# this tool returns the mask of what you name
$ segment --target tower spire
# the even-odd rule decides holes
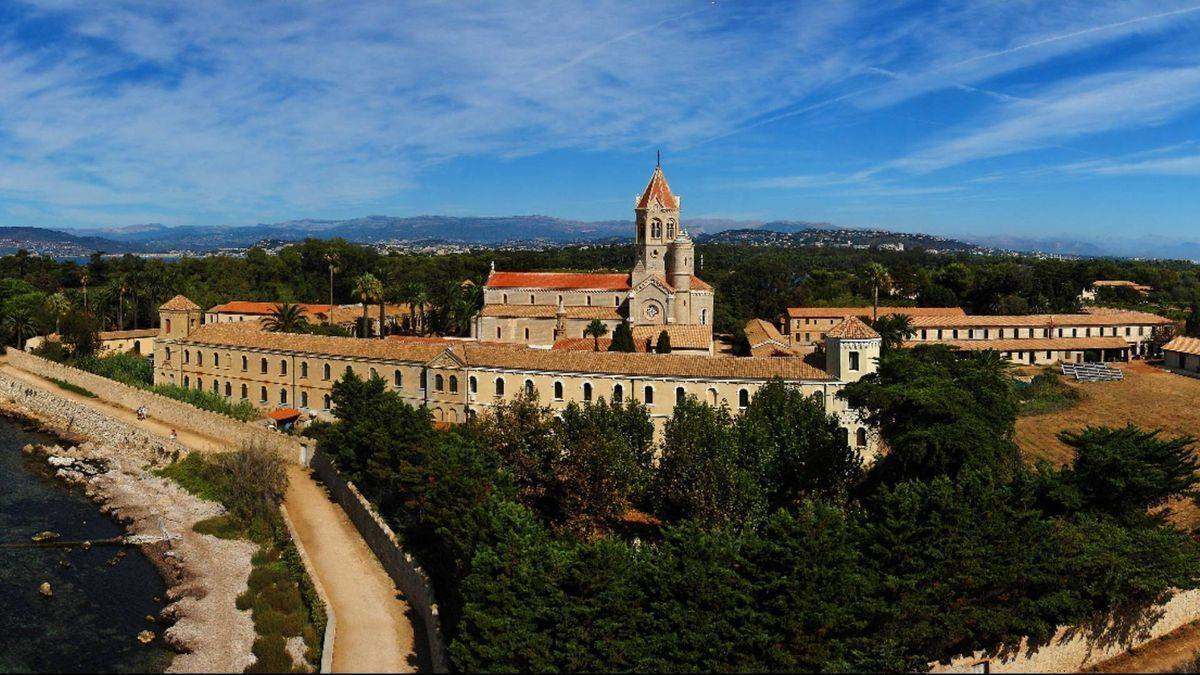
[[[659,150],[656,150],[656,167],[661,168],[661,149],[657,149]]]

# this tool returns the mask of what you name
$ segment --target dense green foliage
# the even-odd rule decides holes
[[[96,394],[89,390],[83,387],[61,379],[50,377],[49,380],[61,389],[90,398],[97,398]]]
[[[201,409],[226,415],[241,421],[251,421],[259,418],[262,414],[248,400],[241,400],[233,403],[219,394],[203,390],[180,387],[175,385],[156,385],[148,389],[154,393],[181,401]]]
[[[960,357],[935,347],[888,352],[878,373],[845,391],[878,425],[891,454],[864,471],[836,420],[825,415],[822,403],[776,381],[761,389],[740,417],[685,397],[656,444],[645,409],[599,401],[552,414],[532,397],[518,397],[477,421],[448,432],[432,431],[426,412],[409,409],[384,387],[348,376],[335,385],[337,421],[312,430],[341,468],[361,485],[433,576],[454,663],[463,670],[918,670],[959,653],[1016,646],[1024,636],[1042,645],[1060,625],[1088,623],[1111,612],[1129,620],[1173,590],[1200,585],[1200,551],[1192,538],[1163,519],[1163,505],[1196,489],[1190,438],[1166,439],[1138,430],[1089,429],[1065,439],[1080,451],[1072,466],[1026,468],[1012,439],[1019,402],[1002,363],[984,356]]]
[[[285,649],[287,637],[303,636],[307,648],[305,659],[311,667],[319,665],[326,617],[324,608],[292,542],[278,510],[287,486],[286,473],[281,459],[271,451],[257,446],[249,446],[237,451],[207,457],[194,452],[157,471],[159,475],[172,479],[195,496],[223,504],[229,513],[197,522],[194,527],[197,532],[230,539],[250,539],[260,546],[254,555],[247,590],[237,598],[238,609],[251,610],[257,636],[252,649],[257,661],[245,672],[294,672],[292,659]]]
[[[89,356],[73,360],[70,364],[82,370],[135,387],[146,388],[152,385],[153,379],[153,368],[151,363],[146,357],[134,354],[123,353],[108,355],[104,357]]]
[[[1049,368],[1033,377],[1028,383],[1014,379],[1014,385],[1020,404],[1020,415],[1027,416],[1046,414],[1063,410],[1074,406],[1081,400],[1082,396],[1079,390],[1064,383],[1059,374]]]

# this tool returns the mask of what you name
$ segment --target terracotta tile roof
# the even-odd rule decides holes
[[[786,380],[827,381],[831,379],[826,373],[798,359],[645,354],[563,350],[559,351],[530,349],[502,349],[484,346],[464,345],[462,354],[469,367],[523,370],[538,370],[605,375],[619,375],[649,377],[675,377],[705,379],[747,379],[758,380],[776,377]]]
[[[159,310],[176,311],[181,311],[200,310],[201,308],[191,300],[180,294],[175,296],[160,306]]]
[[[791,350],[786,340],[773,324],[764,320],[755,318],[749,321],[746,325],[744,331],[750,344],[752,356],[796,356],[795,352]]]
[[[791,307],[786,310],[788,318],[842,318],[849,316],[870,317],[873,309],[869,307]],[[914,318],[920,316],[966,316],[965,311],[959,307],[881,307],[877,308],[880,316],[895,314],[904,314]]]
[[[825,338],[852,339],[877,339],[882,336],[856,316],[848,316],[829,329],[825,334]]]
[[[759,380],[777,377],[790,381],[831,381],[826,373],[797,359],[714,357],[574,351],[556,351],[466,342],[449,345],[438,343],[391,340],[378,340],[267,332],[256,322],[234,322],[203,325],[187,337],[172,341],[179,345],[197,345],[289,351],[314,356],[338,356],[373,360],[427,363],[443,353],[450,352],[470,367],[481,368],[654,377],[710,378]]]
[[[562,351],[566,350],[573,351],[595,351],[595,344],[593,338],[589,337],[585,338],[564,338],[557,341],[553,344],[552,349]],[[609,338],[602,338],[598,341],[600,351],[607,351],[611,345],[613,339]],[[643,344],[640,349],[635,341],[635,351],[645,351]]]
[[[1137,325],[1162,325],[1174,323],[1170,320],[1157,315],[1143,312],[1128,312],[1115,314],[1053,314],[1031,315],[982,315],[960,316],[913,316],[913,327],[918,328],[1029,327],[1049,327]]]
[[[158,328],[149,328],[147,329],[140,329],[116,331],[102,331],[98,333],[99,339],[104,340],[129,339],[137,338],[154,337],[158,335],[160,331]]]
[[[679,209],[679,202],[671,191],[660,166],[657,166],[654,171],[648,184],[636,205],[636,209],[644,209],[649,207],[651,203],[656,201],[662,206],[669,209]]]
[[[553,319],[557,317],[557,305],[519,305],[489,304],[482,307],[482,315],[489,317],[520,318],[542,318]],[[616,307],[589,306],[566,306],[565,308],[566,319],[586,319],[621,320],[622,316]]]
[[[708,325],[684,325],[668,324],[666,325],[646,325],[634,326],[632,330],[635,346],[639,343],[644,344],[648,338],[652,343],[656,343],[660,333],[664,330],[668,333],[673,349],[710,349],[712,342],[712,327]]]
[[[948,340],[906,341],[905,346],[912,347],[924,344],[944,344],[956,349],[978,351],[982,350],[1011,351],[1047,351],[1101,349],[1129,349],[1129,343],[1119,337],[1085,337],[1083,338],[1045,338],[986,340]]]
[[[630,286],[629,273],[570,273],[548,272],[491,272],[485,284],[486,288],[520,288],[578,290],[628,290]]]
[[[326,355],[369,359],[426,362],[447,349],[446,343],[422,343],[394,340],[364,339],[330,336],[270,332],[263,329],[259,321],[206,323],[195,330],[186,338],[175,340],[181,344],[201,344],[206,345],[289,351],[316,356]]]
[[[1163,350],[1192,355],[1200,355],[1200,338],[1180,336],[1174,338],[1163,347]]]
[[[712,291],[712,286],[694,275],[691,278],[691,286],[692,290],[699,290]]]

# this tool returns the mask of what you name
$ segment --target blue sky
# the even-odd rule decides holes
[[[1200,238],[1200,2],[1083,2],[617,2],[405,3],[90,2],[0,0],[0,225],[77,227],[137,224],[232,224],[384,214],[505,215],[535,213],[590,220],[627,218],[661,147],[669,180],[684,199],[684,218],[799,219],[945,233]]]

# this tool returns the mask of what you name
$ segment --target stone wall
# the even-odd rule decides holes
[[[1134,626],[1111,626],[1101,634],[1080,627],[1060,628],[1050,643],[1032,651],[1024,643],[1012,654],[988,658],[982,653],[956,658],[949,664],[934,664],[933,672],[985,672],[982,665],[986,663],[987,672],[1079,672],[1121,655],[1156,638],[1161,637],[1200,618],[1200,589],[1178,593],[1167,602],[1152,609]]]
[[[260,423],[245,423],[225,415],[199,409],[191,405],[32,355],[9,347],[6,352],[7,362],[20,369],[44,377],[59,379],[87,389],[106,402],[134,410],[143,404],[148,407],[151,417],[172,427],[210,436],[217,436],[234,445],[254,443],[278,452],[289,462],[302,463],[301,439],[268,428]]]
[[[424,633],[425,641],[430,653],[430,662],[435,672],[449,672],[449,661],[447,651],[441,636],[440,620],[432,583],[415,559],[403,550],[398,538],[353,484],[343,478],[328,457],[318,448],[311,459],[310,468],[325,485],[336,502],[340,505],[389,575],[404,594],[417,619],[417,630]]]
[[[0,373],[0,399],[10,400],[17,408],[29,413],[30,417],[43,420],[47,425],[62,433],[89,438],[103,439],[105,443],[117,447],[144,448],[150,447],[160,449],[169,454],[187,455],[188,450],[182,444],[163,438],[117,420],[93,409]]]

